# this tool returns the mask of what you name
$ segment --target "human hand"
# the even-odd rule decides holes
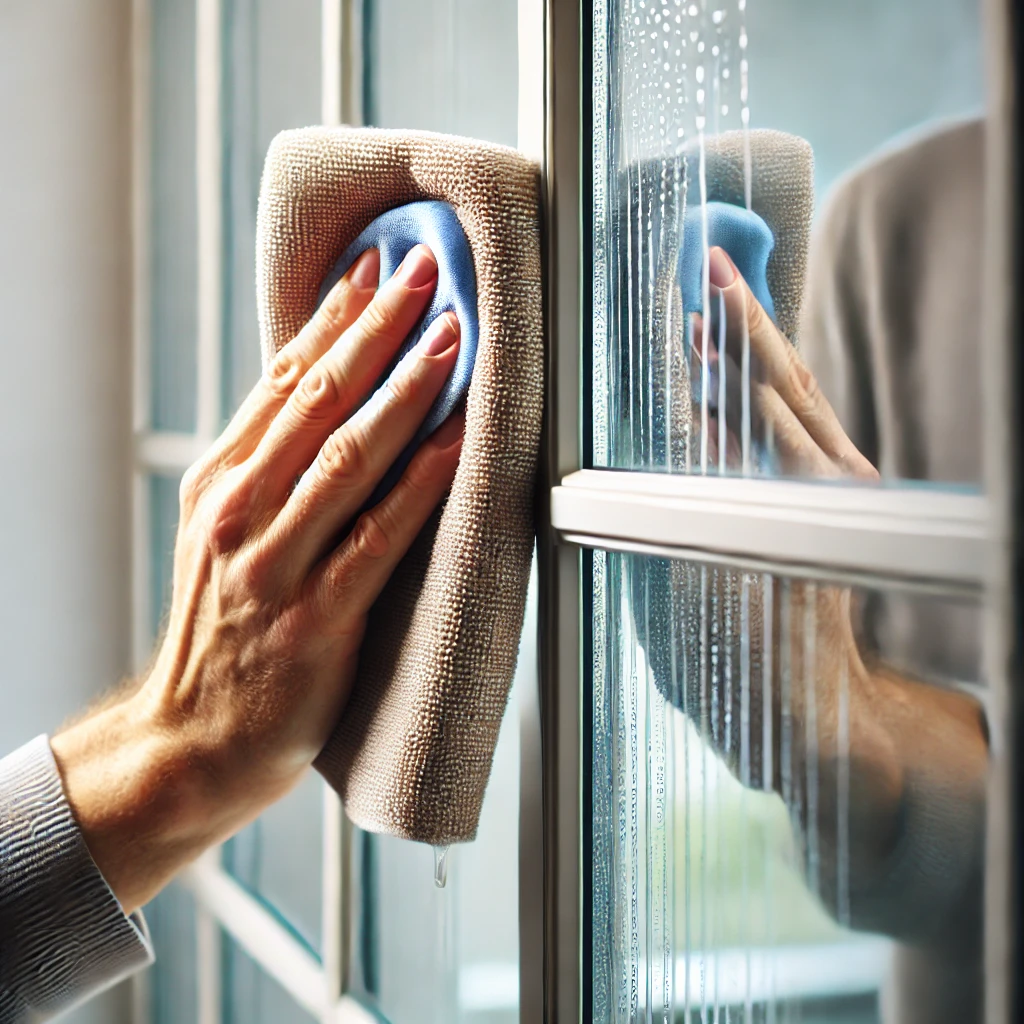
[[[698,692],[688,694],[691,708],[706,703],[713,713],[701,708],[706,737],[736,770],[754,752],[754,764],[743,765],[754,785],[772,787],[784,797],[816,853],[815,880],[827,904],[836,899],[841,869],[850,873],[843,883],[856,898],[852,910],[856,924],[920,940],[916,923],[890,921],[876,895],[884,891],[897,849],[911,863],[922,845],[947,839],[929,834],[921,823],[962,816],[971,824],[983,804],[987,752],[981,708],[965,694],[939,689],[890,669],[862,651],[856,636],[855,594],[847,587],[805,580],[764,577],[728,569],[682,569],[690,575],[679,591],[693,590],[697,571],[708,573],[711,606],[731,609],[710,627],[725,637],[734,674],[742,661],[740,641],[726,626],[741,622],[738,594],[744,589],[752,632],[749,689],[714,678],[720,699],[701,701]],[[707,437],[710,465],[718,465],[721,448],[727,470],[741,468],[743,425],[742,365],[744,341],[748,341],[750,437],[773,455],[778,470],[787,475],[877,483],[879,474],[850,441],[809,369],[762,308],[723,249],[710,250],[711,313],[706,340],[698,316],[692,338],[699,370],[706,350],[710,380]],[[841,828],[846,837],[842,858],[839,849]]]
[[[227,838],[294,786],[321,749],[345,706],[353,682],[368,611],[395,567],[452,483],[461,448],[464,417],[454,415],[424,443],[393,490],[372,509],[361,511],[379,481],[414,435],[456,363],[460,329],[454,314],[444,314],[394,370],[385,389],[360,406],[428,305],[436,283],[437,265],[426,246],[417,246],[376,294],[380,255],[372,249],[358,260],[295,339],[281,350],[216,444],[182,478],[171,609],[166,633],[151,671],[138,692],[54,737],[52,745],[69,799],[97,864],[127,911],[139,906],[208,846]]]
[[[727,468],[741,468],[744,401],[749,401],[750,437],[778,461],[778,470],[788,476],[856,479],[865,482],[878,482],[878,472],[850,440],[814,377],[797,352],[766,313],[724,249],[713,246],[708,257],[711,307],[706,338],[703,318],[695,315],[692,336],[697,380],[706,343],[708,359],[709,399],[708,445],[710,465],[718,465],[720,447],[725,446]],[[743,396],[743,351],[745,342],[749,344],[749,396]],[[720,410],[718,382],[724,373],[725,408]],[[701,409],[694,410],[700,427]]]

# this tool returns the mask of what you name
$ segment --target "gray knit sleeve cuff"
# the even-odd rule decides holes
[[[92,859],[63,792],[61,780],[46,736],[40,736],[0,761],[0,1024],[33,1020],[65,1010],[153,961],[153,952],[142,914],[126,915]]]

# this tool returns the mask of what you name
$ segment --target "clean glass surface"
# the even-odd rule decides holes
[[[255,229],[260,178],[267,148],[279,131],[321,123],[320,0],[233,0],[225,6],[224,39],[225,132],[224,137],[225,208],[224,213],[225,266],[224,413],[229,416],[257,382],[261,372],[255,285]]]
[[[222,993],[223,1019],[226,1024],[314,1024],[318,1020],[297,1004],[288,993],[274,979],[270,977],[227,935],[223,933],[223,988]],[[182,1021],[195,1019],[192,1017],[181,1017]]]
[[[195,47],[195,4],[169,0],[152,0],[150,139],[150,296],[151,369],[150,394],[152,426],[158,430],[191,431],[196,423],[197,321],[197,233]]]
[[[364,77],[364,114],[366,123],[385,128],[429,130],[472,137],[514,146],[517,138],[517,2],[505,0],[366,0],[364,18],[366,73]]]
[[[878,1020],[878,990],[891,970],[899,974],[904,941],[924,963],[956,962],[965,980],[980,963],[986,757],[980,706],[962,690],[977,682],[980,609],[935,598],[868,592],[712,565],[598,551],[590,554],[594,594],[590,628],[592,684],[591,816],[593,1020],[757,1020]],[[930,686],[936,662],[957,666],[963,677]],[[928,653],[918,638],[925,629],[949,635]]]
[[[354,994],[383,1014],[391,1024],[417,1024],[436,1021],[448,1024],[514,1024],[519,1018],[518,931],[519,691],[535,683],[535,600],[530,600],[516,680],[500,733],[476,841],[448,848],[442,868],[445,886],[436,885],[440,851],[425,845],[353,830],[353,887],[358,903],[353,976]]]
[[[145,915],[159,968],[150,970],[146,976],[152,1024],[182,1024],[196,1019],[198,1007],[195,907],[192,895],[177,883],[172,883],[144,908]]]
[[[274,912],[311,951],[319,953],[321,942],[322,902],[323,784],[319,775],[310,769],[292,792],[269,808],[253,823],[226,844],[223,854],[223,862],[227,870]]]
[[[172,586],[174,546],[179,518],[179,497],[180,477],[176,475],[152,475],[149,480],[150,542],[150,572],[151,590],[150,597],[151,631],[154,638],[159,635],[170,604]]]
[[[592,106],[592,135],[583,133],[592,168],[593,284],[592,316],[593,465],[674,472],[801,476],[852,475],[850,459],[816,457],[831,444],[809,427],[815,446],[806,452],[802,432],[810,420],[780,412],[767,384],[785,398],[741,315],[725,316],[707,274],[708,259],[698,259],[696,276],[681,288],[681,253],[689,236],[699,256],[717,241],[707,203],[722,199],[766,218],[775,239],[767,276],[779,326],[798,347],[849,440],[884,477],[980,486],[980,383],[977,309],[980,304],[981,136],[977,122],[948,144],[924,150],[921,139],[941,137],[953,118],[977,118],[982,110],[981,20],[974,0],[834,2],[718,0],[594,0],[593,11]],[[814,152],[813,230],[807,274],[795,272],[797,295],[786,297],[780,283],[794,251],[779,226],[797,207],[777,194],[790,178],[777,153],[760,156],[756,129],[777,129],[805,138]],[[917,159],[874,168],[851,187],[848,178],[896,147],[908,147]],[[731,134],[736,146],[729,187],[713,151]],[[951,294],[955,315],[926,326],[919,314]],[[918,196],[920,208],[896,221]],[[738,261],[741,244],[724,243]]]
[[[518,854],[519,777],[517,692],[536,685],[536,594],[530,591],[515,684],[501,729],[476,841],[449,850],[446,887],[435,887],[435,850],[399,839],[354,832],[352,889],[358,908],[354,946],[353,993],[394,1024],[418,1024],[436,1021],[448,1024],[511,1024],[519,1019]],[[513,0],[369,0],[363,5],[364,59],[363,97],[365,122],[378,127],[446,132],[515,146],[517,133],[517,3]]]

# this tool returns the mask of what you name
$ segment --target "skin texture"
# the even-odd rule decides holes
[[[455,314],[444,314],[392,374],[382,396],[361,404],[429,303],[436,284],[437,265],[428,249],[418,245],[378,293],[379,254],[371,249],[339,282],[312,320],[277,356],[218,441],[182,478],[171,609],[165,635],[142,686],[55,736],[51,743],[67,795],[95,861],[126,911],[140,907],[204,849],[232,835],[296,785],[324,744],[348,701],[369,609],[393,570],[452,482],[461,449],[464,419],[455,414],[425,442],[392,492],[371,510],[360,512],[378,481],[415,433],[454,366],[460,341]]]
[[[873,893],[882,891],[895,856],[914,857],[907,843],[941,844],[946,837],[910,833],[940,803],[971,832],[982,833],[988,749],[983,711],[969,695],[928,685],[892,670],[863,652],[857,638],[855,598],[849,588],[792,579],[788,583],[788,636],[781,625],[782,582],[774,583],[773,679],[781,680],[780,653],[786,651],[791,687],[784,707],[781,686],[772,687],[772,708],[761,708],[759,692],[751,693],[751,733],[760,736],[764,713],[772,716],[774,789],[785,797],[789,782],[783,773],[803,776],[811,760],[818,777],[818,817],[812,824],[803,807],[801,827],[815,826],[820,845],[819,879],[824,900],[835,910],[838,874],[839,771],[849,757],[849,882],[852,894],[863,898],[852,906],[853,924],[915,942],[936,943],[974,939],[933,932],[922,934],[918,922],[908,919],[897,900],[872,900]],[[868,486],[879,483],[878,472],[850,441],[824,394],[795,349],[767,316],[724,249],[714,248],[709,261],[713,316],[706,346],[711,370],[724,358],[726,381],[740,382],[744,333],[750,342],[751,434],[774,448],[781,474],[801,478],[847,479]],[[729,389],[724,412],[727,466],[740,468],[741,394]],[[980,862],[975,871],[949,881],[965,885],[964,901],[980,900]],[[709,419],[709,462],[718,463],[720,409]],[[840,694],[847,703],[848,749],[840,733]],[[703,353],[703,326],[698,316],[694,332],[697,362]],[[724,354],[714,346],[725,313]],[[719,751],[734,766],[739,748]],[[783,736],[791,743],[788,763],[784,763]],[[721,722],[711,735],[731,735]],[[741,708],[734,706],[733,721],[740,721]],[[951,915],[961,930],[964,917]]]

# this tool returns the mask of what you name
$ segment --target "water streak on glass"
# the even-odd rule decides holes
[[[803,663],[805,692],[804,697],[805,702],[804,713],[806,732],[804,753],[807,808],[807,876],[812,892],[820,896],[819,820],[818,801],[818,719],[817,696],[818,670],[817,653],[818,590],[815,583],[807,583],[804,594],[804,624],[803,628],[804,646]]]

